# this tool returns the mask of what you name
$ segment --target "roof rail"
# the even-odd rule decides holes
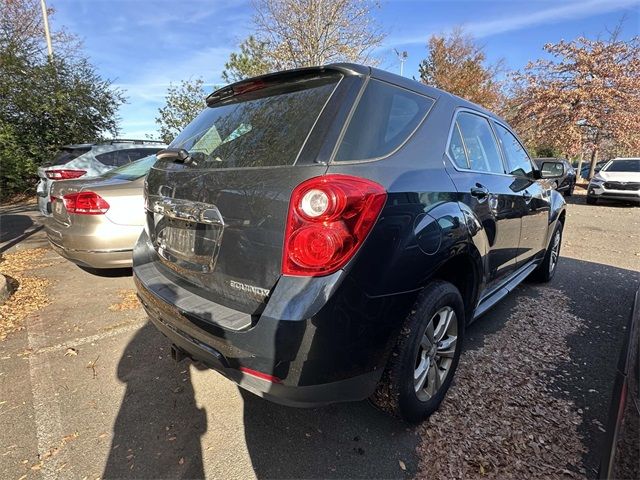
[[[164,145],[165,144],[162,140],[140,139],[113,139],[109,140],[106,140],[100,144],[113,144],[122,143],[145,144],[160,144]]]

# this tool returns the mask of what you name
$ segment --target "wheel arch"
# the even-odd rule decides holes
[[[429,282],[435,280],[444,280],[454,285],[459,290],[462,297],[465,309],[465,323],[470,323],[475,309],[482,280],[482,262],[480,254],[473,245],[467,245],[465,249],[450,257],[441,264],[429,278]]]

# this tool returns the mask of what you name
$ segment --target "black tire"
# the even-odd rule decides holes
[[[450,283],[443,281],[434,281],[425,287],[419,296],[409,316],[405,321],[380,382],[371,400],[377,407],[408,422],[420,422],[437,410],[449,388],[458,364],[464,336],[465,321],[463,300],[457,288]],[[446,330],[441,341],[432,343],[429,351],[423,347],[429,334],[427,330],[433,319],[434,331],[433,340],[439,333],[438,327],[441,321],[446,322],[446,316],[450,312],[455,313],[448,322],[449,327],[442,325]],[[413,378],[419,368],[424,369],[421,383]],[[456,339],[453,348],[449,346],[452,339]],[[432,386],[436,387],[430,394]]]
[[[539,282],[545,283],[551,281],[554,276],[557,269],[557,265],[559,261],[562,239],[563,224],[559,221],[552,235],[544,257],[542,263],[531,273],[531,278]],[[557,250],[555,249],[556,245],[556,237],[557,239]]]
[[[587,195],[586,199],[586,203],[590,205],[595,205],[598,203],[598,199],[592,196]]]
[[[575,181],[573,184],[572,182],[569,188],[565,193],[565,197],[569,197],[572,196],[575,188]]]

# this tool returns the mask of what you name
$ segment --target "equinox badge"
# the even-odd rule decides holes
[[[239,282],[231,280],[229,283],[232,288],[245,292],[247,292],[259,297],[264,298],[268,296],[269,290],[251,285],[246,284]]]

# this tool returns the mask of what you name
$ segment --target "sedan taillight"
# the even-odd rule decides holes
[[[76,193],[71,193],[63,196],[63,202],[68,213],[79,214],[96,215],[105,214],[110,207],[108,203],[104,199],[94,192],[80,192]]]
[[[55,180],[62,180],[79,178],[87,173],[85,170],[80,170],[58,169],[49,170],[45,171],[45,175],[50,179]]]
[[[376,220],[386,201],[387,194],[382,186],[369,180],[346,175],[331,174],[310,179],[297,186],[292,193],[285,235],[282,270],[283,274],[302,276],[320,276],[332,273],[343,267],[353,256],[365,239]]]

